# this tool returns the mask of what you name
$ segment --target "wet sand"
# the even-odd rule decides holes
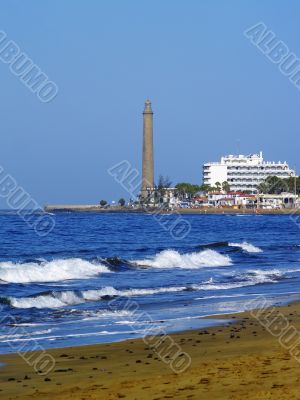
[[[55,369],[46,376],[40,376],[16,354],[0,356],[0,362],[5,363],[0,369],[0,399],[39,399],[44,400],[57,399],[61,400],[122,399],[150,400],[173,399],[237,400],[246,399],[260,400],[271,399],[300,399],[300,364],[287,349],[283,348],[276,337],[272,336],[249,312],[227,316],[229,322],[224,326],[173,334],[172,338],[181,346],[182,350],[191,356],[192,362],[189,368],[184,372],[176,374],[157,355],[155,351],[141,340],[130,340],[118,343],[66,348],[47,351],[56,359]],[[300,303],[294,303],[290,305],[276,308],[276,315],[282,314],[286,316],[290,325],[300,331]]]

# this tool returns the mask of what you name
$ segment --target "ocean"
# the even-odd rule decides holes
[[[124,340],[143,336],[147,332],[166,333],[209,326],[217,322],[204,317],[239,312],[249,308],[255,299],[263,296],[269,304],[281,304],[300,299],[300,229],[289,215],[186,215],[182,217],[192,228],[187,236],[179,240],[165,227],[176,222],[177,215],[164,216],[164,225],[150,214],[114,213],[60,213],[55,215],[55,229],[45,237],[40,236],[14,213],[1,212],[0,220],[0,354],[38,348],[62,347]]]

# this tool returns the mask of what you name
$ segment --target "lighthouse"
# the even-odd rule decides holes
[[[142,176],[141,197],[145,199],[145,198],[149,197],[150,193],[153,192],[154,186],[154,169],[153,146],[153,113],[150,100],[148,98],[145,103],[143,114],[143,149],[142,172]]]

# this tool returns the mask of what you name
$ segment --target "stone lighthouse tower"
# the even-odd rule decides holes
[[[154,185],[154,172],[153,149],[153,114],[150,100],[148,98],[145,103],[145,106],[143,114],[143,153],[142,176],[142,181],[141,194],[142,198],[146,198],[153,191]]]

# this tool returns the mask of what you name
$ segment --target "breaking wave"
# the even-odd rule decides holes
[[[66,291],[46,293],[32,297],[16,297],[0,298],[1,302],[12,306],[16,308],[57,308],[89,302],[104,300],[108,300],[118,296],[130,297],[135,296],[143,296],[162,293],[170,293],[182,291],[188,289],[185,287],[176,287],[154,288],[118,290],[113,287],[106,287],[98,290],[74,291]]]
[[[207,250],[185,254],[181,254],[174,250],[165,250],[155,255],[152,259],[136,260],[134,262],[135,265],[157,268],[180,268],[191,269],[205,267],[210,267],[229,266],[233,264],[229,256],[223,255],[211,249],[207,249]]]
[[[267,283],[275,283],[283,278],[284,273],[277,270],[263,271],[265,270],[250,270],[246,272],[247,273],[236,275],[233,281],[229,282],[219,282],[212,279],[199,285],[195,284],[190,287],[194,290],[224,290],[257,285]]]
[[[50,261],[45,261],[41,263],[34,262],[24,263],[0,262],[0,281],[7,283],[19,283],[42,282],[55,282],[73,279],[86,279],[101,273],[110,272],[110,271],[107,267],[100,263],[92,263],[88,261],[77,258],[71,259],[62,259]]]
[[[221,241],[217,242],[214,242],[203,244],[198,245],[197,247],[200,248],[211,248],[222,247],[226,247],[228,246],[228,242],[226,241]]]
[[[243,274],[237,275],[234,277],[230,277],[231,281],[224,282],[216,281],[212,278],[199,284],[194,284],[187,286],[181,286],[154,288],[138,288],[119,290],[112,287],[106,287],[99,289],[80,291],[65,291],[57,292],[53,291],[34,296],[22,297],[8,297],[0,298],[0,302],[16,308],[58,308],[103,300],[109,300],[118,296],[123,297],[145,296],[166,293],[171,293],[189,291],[199,291],[224,290],[250,286],[267,283],[274,283],[279,281],[285,274],[277,270],[263,271],[265,270],[250,270]]]
[[[255,246],[251,244],[246,242],[241,242],[243,243],[229,243],[228,245],[232,247],[238,247],[245,251],[249,253],[259,253],[263,251],[258,247]]]

